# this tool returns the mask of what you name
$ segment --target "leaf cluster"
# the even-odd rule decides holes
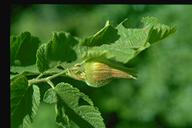
[[[51,81],[59,76],[66,76],[66,71],[76,64],[90,60],[101,61],[112,67],[118,67],[122,70],[127,70],[128,68],[126,65],[141,52],[156,42],[165,38],[175,32],[175,27],[162,24],[155,17],[146,17],[141,20],[142,24],[141,28],[132,28],[128,26],[128,20],[126,19],[117,26],[115,28],[108,20],[102,29],[95,34],[83,39],[77,38],[66,32],[54,32],[50,40],[46,43],[40,44],[40,40],[36,37],[32,36],[29,32],[22,33],[18,36],[11,36],[10,48],[11,52],[11,119],[11,124],[13,128],[22,127],[30,127],[38,110],[41,100],[43,94],[43,101],[51,104],[55,104],[56,108],[56,122],[59,127],[69,128],[78,127],[84,127],[104,128],[105,126],[102,116],[97,107],[96,108],[90,98],[68,83],[60,81],[60,82],[56,84]],[[41,93],[40,86],[46,85],[45,83],[49,84],[51,88],[47,89],[45,93]]]

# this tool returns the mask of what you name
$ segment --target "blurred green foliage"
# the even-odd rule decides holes
[[[136,81],[118,80],[114,80],[108,85],[98,89],[87,87],[83,83],[77,86],[78,82],[74,83],[79,89],[90,97],[101,112],[106,124],[108,128],[125,128],[129,127],[134,128],[162,127],[179,128],[185,128],[192,127],[192,51],[191,53],[192,45],[191,39],[192,27],[192,19],[191,15],[192,9],[192,5],[32,5],[28,6],[20,5],[12,5],[11,16],[11,35],[17,35],[24,31],[28,31],[33,35],[39,37],[42,43],[48,42],[52,33],[56,31],[63,31],[70,32],[72,35],[80,37],[86,37],[93,34],[99,30],[104,26],[106,20],[110,20],[115,25],[119,24],[123,19],[128,18],[132,27],[139,26],[138,21],[144,16],[155,16],[163,23],[176,25],[177,29],[177,32],[163,41],[164,43],[157,44],[146,50],[128,64],[138,72],[138,78]],[[55,127],[55,118],[54,107],[50,107],[50,105],[44,104],[41,107],[33,125],[36,128],[51,128]]]

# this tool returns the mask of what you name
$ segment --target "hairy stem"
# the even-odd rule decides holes
[[[51,84],[51,86],[53,89],[52,85],[53,85],[51,81],[49,81],[59,76],[66,74],[68,70],[64,70],[64,71],[58,73],[51,76],[49,76],[45,78],[40,78],[38,77],[34,79],[28,80],[29,86],[33,84],[42,83],[43,82],[47,82],[50,86]],[[42,76],[42,75],[41,74],[41,76]]]
[[[37,76],[37,80],[38,79],[44,75],[45,74],[41,73]]]
[[[47,80],[47,82],[54,90],[54,84],[50,81],[52,80]]]

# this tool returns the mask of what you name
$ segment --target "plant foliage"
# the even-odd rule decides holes
[[[52,80],[60,76],[66,76],[73,78],[74,74],[80,78],[82,78],[78,71],[73,74],[68,73],[76,68],[74,65],[91,60],[96,61],[100,60],[110,66],[115,67],[121,67],[122,72],[127,70],[126,64],[144,50],[156,42],[165,38],[176,31],[175,27],[165,25],[160,23],[157,18],[151,17],[146,17],[142,19],[142,26],[139,28],[133,28],[127,25],[129,21],[126,19],[115,27],[108,21],[107,21],[105,26],[95,34],[83,39],[77,38],[66,32],[54,32],[48,43],[44,43],[39,47],[40,41],[37,37],[32,36],[29,32],[25,32],[18,36],[12,36],[10,44],[11,54],[11,120],[12,128],[16,128],[20,126],[27,128],[32,123],[34,118],[37,113],[40,102],[40,96],[44,95],[42,100],[46,103],[55,104],[56,108],[56,122],[58,126],[67,128],[82,127],[104,128],[105,126],[104,121],[98,108],[94,106],[90,98],[78,89],[67,83],[60,81],[56,85]],[[51,88],[46,90],[46,92],[40,94],[39,85],[43,86],[43,83],[48,83]]]

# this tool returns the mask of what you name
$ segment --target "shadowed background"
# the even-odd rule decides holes
[[[90,97],[101,112],[106,124],[107,128],[147,128],[151,127],[162,128],[188,128],[192,127],[192,40],[192,19],[191,15],[192,9],[192,5],[109,5],[51,5],[41,4],[39,5],[12,5],[11,10],[11,35],[17,35],[25,31],[29,31],[34,36],[38,36],[42,43],[48,42],[51,37],[52,32],[57,31],[64,31],[69,32],[74,36],[82,38],[86,37],[95,33],[105,25],[106,20],[110,20],[114,26],[118,24],[127,17],[129,19],[131,27],[137,27],[141,18],[145,16],[153,16],[158,18],[162,23],[170,25],[176,25],[177,29],[176,33],[154,45],[140,54],[135,59],[131,61],[129,65],[134,66],[134,68],[138,73],[138,78],[136,81],[118,80],[114,80],[109,84],[103,87],[97,89],[86,86],[86,84],[72,81],[78,88]],[[40,107],[39,113],[36,118],[33,125],[34,128],[56,128],[54,106],[42,103]]]

